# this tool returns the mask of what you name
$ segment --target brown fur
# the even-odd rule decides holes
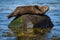
[[[47,12],[49,8],[47,7],[49,6],[38,6],[34,5],[36,6],[20,6],[15,9],[9,16],[8,14],[8,18],[10,18],[14,16],[17,16],[15,17],[20,16],[26,14],[34,14],[32,15],[37,14],[45,14],[46,10]]]

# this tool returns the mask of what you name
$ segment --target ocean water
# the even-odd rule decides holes
[[[0,40],[15,40],[15,39],[14,35],[13,37],[3,37],[4,31],[5,33],[8,29],[9,31],[8,27],[9,23],[15,18],[8,19],[7,16],[8,15],[12,12],[13,12],[16,7],[19,6],[32,5],[42,5],[40,6],[45,5],[49,6],[49,11],[45,14],[48,15],[50,17],[52,22],[53,22],[54,26],[51,31],[52,32],[48,34],[45,36],[51,38],[52,36],[53,35],[59,37],[60,37],[60,0],[0,0]],[[47,40],[48,40],[48,39],[47,38]]]

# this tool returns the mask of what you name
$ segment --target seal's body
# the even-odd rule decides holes
[[[47,7],[49,6],[39,6],[33,5],[35,6],[20,6],[15,9],[9,16],[8,14],[8,18],[10,18],[14,16],[18,17],[19,16],[26,14],[34,14],[32,15],[39,14],[37,15],[41,14],[45,14],[46,10],[47,12],[49,8]]]

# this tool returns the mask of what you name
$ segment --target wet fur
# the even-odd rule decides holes
[[[47,10],[48,12],[48,8],[44,13],[43,11],[45,10],[41,10],[44,8],[44,6],[41,7],[42,9],[39,9],[40,6],[39,6],[33,5],[35,6],[24,6],[18,7],[9,15],[6,17],[10,18],[15,16],[17,18],[22,15],[28,14],[35,15],[44,15]],[[48,7],[47,5],[46,7]]]

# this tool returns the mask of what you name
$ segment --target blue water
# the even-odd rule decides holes
[[[8,15],[12,12],[13,12],[16,7],[18,6],[31,5],[42,5],[40,6],[45,5],[49,6],[49,11],[45,14],[48,15],[50,17],[54,25],[54,27],[52,29],[50,34],[47,34],[47,37],[52,37],[52,35],[59,37],[60,37],[60,0],[0,0],[0,40],[14,40],[16,38],[10,37],[3,37],[1,36],[5,33],[2,32],[6,32],[4,31],[8,30],[8,26],[9,24],[13,19],[14,18],[8,19],[7,20],[7,15]]]

